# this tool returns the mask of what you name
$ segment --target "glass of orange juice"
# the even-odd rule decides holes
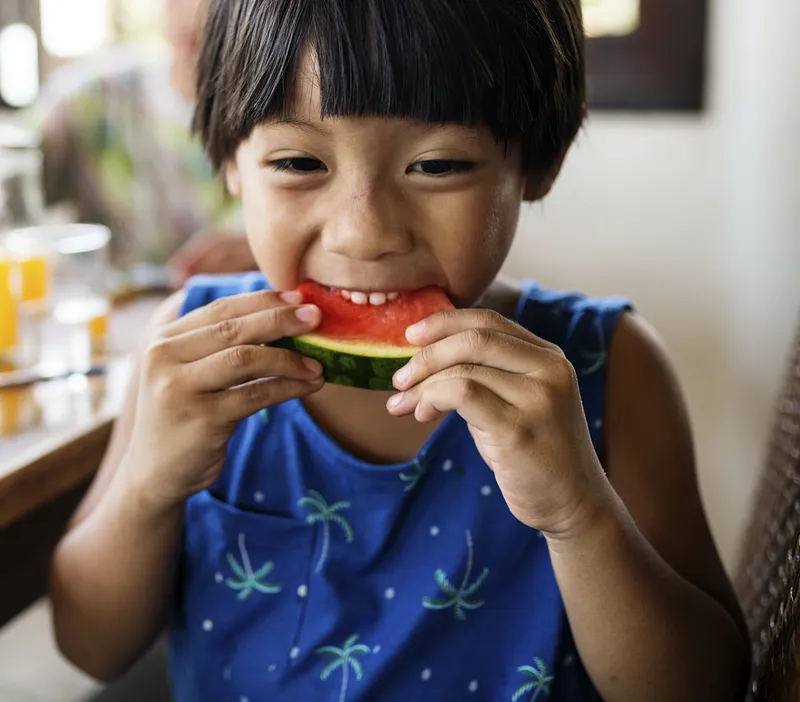
[[[61,224],[14,229],[6,236],[6,246],[18,264],[21,317],[29,335],[39,334],[39,350],[37,364],[60,370],[85,370],[92,364],[92,356],[105,345],[109,307],[108,287],[110,230],[104,226],[89,224]]]

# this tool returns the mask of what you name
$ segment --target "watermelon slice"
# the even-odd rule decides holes
[[[274,345],[290,349],[317,360],[323,365],[326,382],[372,390],[392,390],[392,376],[420,349],[406,342],[405,331],[409,326],[439,311],[454,308],[446,294],[439,287],[428,287],[414,291],[402,292],[385,301],[383,305],[359,304],[345,298],[340,290],[326,288],[314,282],[306,282],[297,287],[305,302],[317,305],[322,311],[321,323],[313,333],[279,340]]]

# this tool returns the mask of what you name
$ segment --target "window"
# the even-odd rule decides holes
[[[39,94],[38,39],[33,28],[24,22],[16,22],[0,28],[0,97],[5,105],[16,108],[30,106]]]
[[[39,28],[38,3],[27,0],[0,0],[0,109],[25,107],[31,104],[39,94],[41,54],[38,36]]]
[[[632,33],[638,28],[640,21],[640,0],[583,0],[584,27],[588,37],[613,36],[624,36]]]
[[[107,0],[40,0],[42,43],[48,54],[57,58],[84,56],[102,47],[107,41],[109,32],[108,4]]]
[[[707,0],[583,0],[585,25],[587,33],[587,74],[590,107],[594,109],[662,110],[699,111],[703,108],[705,84]]]

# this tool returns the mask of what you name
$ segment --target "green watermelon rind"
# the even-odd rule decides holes
[[[371,344],[363,342],[346,342],[331,340],[320,335],[310,334],[296,337],[287,337],[276,341],[271,345],[289,349],[318,361],[323,367],[323,374],[326,382],[349,387],[380,391],[393,391],[392,379],[395,373],[406,364],[418,349],[414,347],[397,347],[384,344]]]

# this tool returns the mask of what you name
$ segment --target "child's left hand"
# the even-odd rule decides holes
[[[413,413],[418,421],[429,422],[450,411],[457,411],[467,423],[479,451],[494,474],[510,510],[522,522],[551,536],[572,535],[605,501],[608,485],[591,441],[574,369],[561,350],[493,311],[469,309],[438,313],[406,331],[409,342],[423,347],[395,377],[394,384],[403,393],[392,397],[387,405],[391,413],[398,416]]]

